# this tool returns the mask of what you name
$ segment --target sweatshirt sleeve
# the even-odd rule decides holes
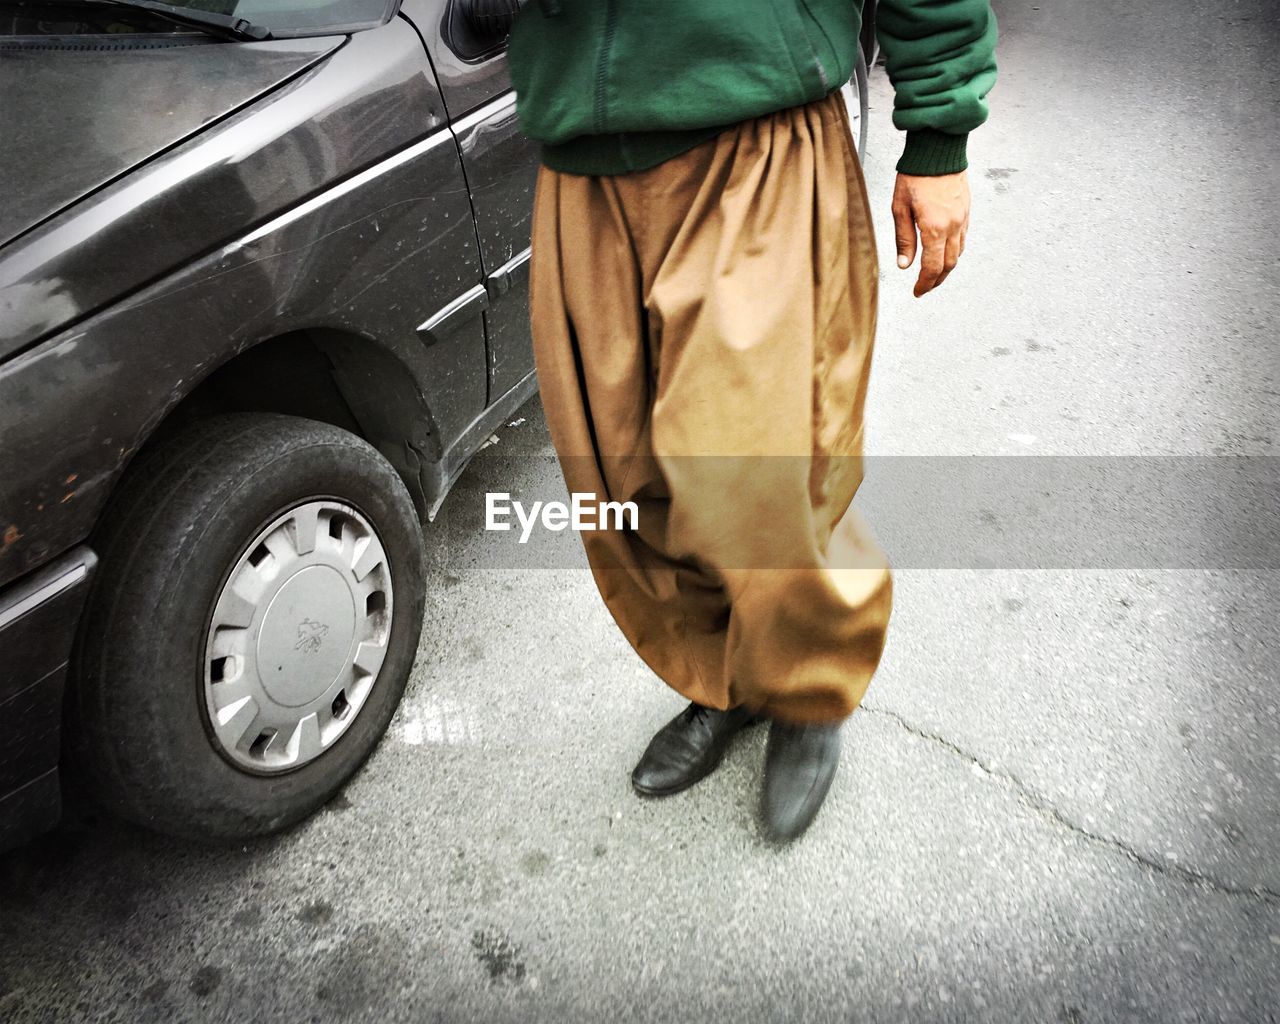
[[[995,46],[998,28],[989,0],[879,0],[876,11],[876,32],[895,93],[894,125],[907,133],[904,151],[896,169],[903,174],[940,175],[967,169],[967,134],[985,121],[988,113],[986,97],[996,80]]]

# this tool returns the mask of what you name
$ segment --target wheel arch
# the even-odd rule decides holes
[[[231,412],[272,412],[312,419],[345,429],[368,441],[389,460],[405,484],[424,523],[436,495],[431,490],[424,464],[438,459],[439,442],[430,408],[409,367],[392,351],[360,333],[330,328],[311,328],[274,335],[236,353],[208,373],[178,400],[148,433],[139,451],[160,443],[196,419]]]

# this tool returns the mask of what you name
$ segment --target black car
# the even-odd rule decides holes
[[[528,326],[528,250],[536,152],[518,131],[503,54],[461,0],[197,0],[186,6],[135,0],[0,0],[0,479],[0,848],[53,825],[60,812],[60,768],[71,763],[94,797],[130,819],[181,835],[225,839],[265,833],[301,819],[329,798],[366,758],[390,722],[413,662],[424,610],[422,533],[474,451],[536,389]]]

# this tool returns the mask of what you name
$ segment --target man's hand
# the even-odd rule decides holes
[[[970,210],[970,194],[966,171],[953,174],[934,176],[897,175],[892,205],[899,268],[908,268],[915,259],[918,229],[922,249],[920,271],[913,293],[918,298],[940,285],[955,266],[964,249]]]

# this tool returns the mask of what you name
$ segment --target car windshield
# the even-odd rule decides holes
[[[174,6],[237,17],[268,28],[276,36],[310,35],[358,30],[382,24],[390,17],[398,5],[399,0],[165,0]]]

